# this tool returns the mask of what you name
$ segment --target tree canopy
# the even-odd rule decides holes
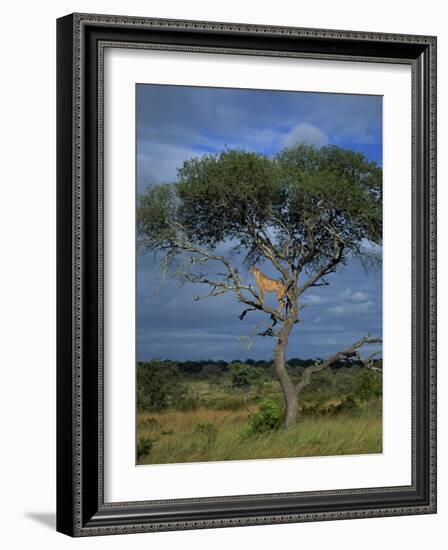
[[[303,144],[283,151],[271,158],[252,152],[231,150],[186,161],[178,172],[178,181],[171,184],[152,186],[139,200],[137,221],[140,248],[165,250],[174,255],[187,251],[194,252],[195,247],[213,250],[222,242],[231,242],[237,250],[244,252],[247,263],[254,263],[262,258],[270,260],[285,277],[287,268],[299,271],[345,261],[348,255],[368,258],[367,243],[380,244],[382,236],[382,170],[376,163],[368,161],[362,154],[332,146],[318,148]]]

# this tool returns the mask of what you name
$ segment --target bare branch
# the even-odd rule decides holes
[[[243,310],[239,316],[239,319],[242,320],[245,318],[246,314],[252,311],[257,311],[257,309],[255,308],[246,308],[248,309]]]
[[[356,352],[356,356],[358,360],[362,363],[364,367],[369,369],[372,370],[378,371],[382,371],[383,370],[379,368],[374,366],[374,360],[376,356],[380,353],[380,349],[371,354],[366,358],[362,356],[360,352]]]
[[[316,282],[311,285],[313,287],[318,287],[329,286],[330,283],[327,281],[323,279],[322,278],[320,282]]]
[[[276,323],[272,322],[271,324],[264,322],[260,322],[255,325],[250,335],[240,335],[238,340],[242,341],[247,342],[247,350],[249,351],[252,349],[253,341],[256,336],[260,336],[264,337],[268,336],[276,338],[280,337],[279,336],[279,331],[275,331],[273,328]],[[267,327],[263,330],[261,330],[262,327]]]
[[[358,355],[357,349],[367,344],[382,343],[382,338],[371,338],[369,334],[356,342],[350,347],[335,353],[328,359],[322,362],[306,368],[299,383],[296,386],[297,394],[306,386],[310,383],[312,374],[318,372],[327,368],[339,360],[343,358],[347,359],[352,358]],[[378,351],[374,354],[377,355]]]
[[[309,288],[319,285],[319,281],[325,276],[333,272],[335,267],[343,260],[344,244],[338,243],[340,244],[335,243],[334,255],[327,263],[322,266],[303,284],[299,287],[298,291],[298,295],[302,294]]]
[[[194,301],[199,301],[210,297],[217,296],[225,294],[228,291],[224,289],[219,290],[214,286],[210,291],[210,292],[205,295],[199,295],[194,297]]]
[[[187,252],[197,254],[198,258],[190,258],[190,263],[193,270],[197,263],[205,264],[208,260],[218,262],[225,266],[228,274],[224,275],[224,280],[212,280],[204,274],[184,271],[183,276],[189,281],[193,283],[200,283],[208,285],[212,287],[210,293],[203,297],[196,297],[197,300],[210,296],[224,294],[227,292],[233,292],[239,301],[251,307],[245,311],[261,310],[280,321],[284,321],[285,317],[279,312],[271,308],[264,303],[252,286],[244,284],[241,279],[236,268],[232,266],[227,257],[217,254],[190,241],[177,234],[172,244],[181,252]],[[172,224],[178,232],[181,227],[178,223]],[[244,291],[249,293],[251,297],[247,296]]]

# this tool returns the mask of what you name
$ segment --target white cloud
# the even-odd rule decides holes
[[[362,291],[358,291],[352,292],[354,291],[350,288],[346,288],[345,290],[340,293],[340,299],[345,301],[352,302],[363,302],[369,299],[370,298],[370,294]]]
[[[366,301],[369,297],[369,294],[361,291],[358,291],[354,293],[351,298],[353,302],[362,302]]]
[[[326,134],[318,128],[308,123],[301,123],[296,126],[284,136],[282,142],[284,147],[290,147],[300,143],[304,143],[320,147],[328,143],[328,138]]]
[[[346,288],[342,293],[341,291],[340,298],[342,300],[350,300],[351,294],[352,296],[352,291],[350,288]]]
[[[145,150],[140,150],[137,155],[138,173],[139,191],[143,191],[149,184],[170,183],[176,181],[177,177],[177,169],[181,167],[184,161],[200,155],[194,148],[181,147],[173,145],[152,144],[145,147]]]
[[[331,315],[341,316],[350,314],[354,315],[368,313],[374,309],[375,303],[370,297],[369,293],[361,291],[354,291],[350,288],[347,288],[340,293],[338,298],[336,295],[332,301],[335,305],[327,309],[327,313]]]
[[[366,313],[370,312],[374,306],[374,302],[371,300],[367,300],[369,301],[358,303],[351,303],[341,304],[337,306],[330,307],[327,311],[329,314],[336,315],[359,314]]]
[[[308,294],[310,295],[305,295],[302,301],[303,303],[308,305],[309,303],[310,305],[321,304],[327,302],[327,299],[322,297],[322,296],[314,294]]]

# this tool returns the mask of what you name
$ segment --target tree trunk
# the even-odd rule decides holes
[[[285,404],[285,410],[284,425],[287,429],[296,421],[298,414],[298,398],[296,389],[286,369],[285,362],[285,353],[287,348],[290,333],[297,317],[297,312],[295,308],[291,308],[287,318],[284,323],[279,335],[274,352],[274,365],[277,377],[283,393]]]

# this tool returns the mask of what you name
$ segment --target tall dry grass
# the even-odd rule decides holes
[[[235,460],[289,457],[299,457],[378,453],[382,453],[382,425],[380,407],[366,408],[355,416],[342,414],[334,416],[300,417],[296,425],[288,430],[279,429],[254,437],[243,436],[243,428],[248,422],[250,413],[255,411],[256,407],[235,411],[216,410],[201,408],[193,411],[183,412],[169,410],[159,413],[140,412],[137,417],[137,440],[151,440],[151,452],[139,458],[139,464],[153,464]],[[198,433],[197,426],[205,422],[210,422],[217,426],[217,436],[212,446]]]

